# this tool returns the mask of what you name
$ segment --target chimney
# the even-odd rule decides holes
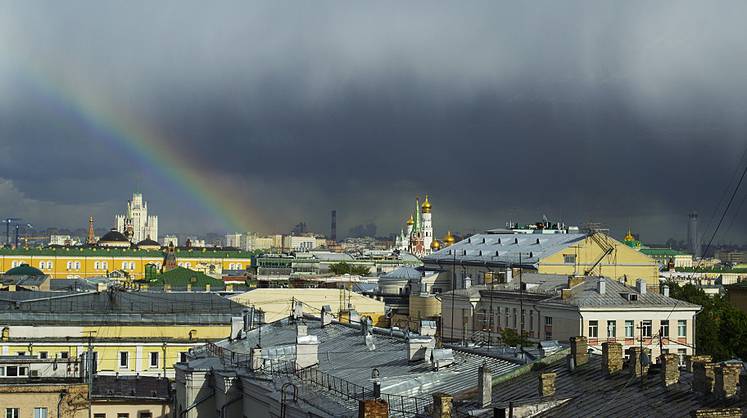
[[[662,292],[665,297],[670,297],[670,290],[669,286],[665,284],[662,288]]]
[[[688,373],[694,373],[693,364],[697,362],[712,362],[712,357],[709,355],[689,355],[685,357],[685,368]]]
[[[243,329],[243,318],[241,317],[232,317],[231,320],[231,330],[230,339],[239,338],[241,337],[241,333]]]
[[[250,370],[255,371],[261,369],[263,364],[262,357],[262,349],[258,346],[251,349],[250,354],[251,359],[250,364]]]
[[[226,284],[225,288],[226,292],[233,292],[234,288],[233,290],[233,284]]]
[[[646,283],[644,279],[640,278],[636,280],[636,289],[639,294],[642,295],[646,294]]]
[[[557,375],[555,372],[544,372],[539,374],[538,378],[539,388],[539,396],[544,397],[549,397],[555,395],[555,382]]]
[[[243,326],[243,330],[245,333],[249,331],[253,328],[254,312],[254,308],[250,308],[252,309],[243,309],[242,312]]]
[[[293,299],[293,308],[292,317],[294,320],[298,320],[302,318],[303,316],[303,303],[302,301]]]
[[[298,336],[296,340],[296,365],[297,369],[302,369],[319,363],[318,358],[318,349],[319,341],[316,335],[306,335],[304,336]]]
[[[210,292],[211,290],[211,286],[210,284],[206,284],[205,287],[205,292]]]
[[[588,349],[588,345],[587,338],[583,336],[579,336],[570,338],[571,352],[571,356],[574,362],[574,367],[577,367],[587,363],[589,358]]]
[[[302,323],[298,323],[296,326],[296,336],[298,337],[307,336],[308,334],[308,328],[306,324]]]
[[[562,300],[566,300],[570,298],[571,296],[571,290],[569,289],[561,289],[561,298]]]
[[[693,363],[693,389],[698,392],[705,395],[713,393],[715,381],[715,364],[710,362],[703,362],[699,361]]]
[[[585,276],[569,276],[567,283],[567,288],[570,289],[584,282],[585,278]]]
[[[428,337],[409,337],[406,342],[407,352],[407,357],[408,361],[430,360],[431,353],[435,346],[435,339]]]
[[[478,387],[479,397],[478,402],[481,406],[483,408],[489,407],[492,403],[492,374],[485,361],[483,364],[479,367],[478,372]]]
[[[597,289],[599,294],[601,295],[605,295],[606,291],[606,279],[605,279],[601,277],[598,280],[597,285]]]
[[[322,328],[330,324],[331,324],[333,317],[332,319],[332,314],[330,305],[325,305],[322,307],[321,314],[321,326]]]
[[[679,364],[679,356],[676,354],[662,354],[660,358],[662,367],[661,374],[662,383],[663,383],[665,387],[675,384],[679,382],[680,375]]]
[[[358,418],[389,418],[389,408],[388,404],[385,400],[379,399],[368,399],[364,400],[359,400],[359,409]]]
[[[623,367],[623,351],[621,343],[606,342],[602,344],[602,374],[605,376],[610,376],[619,373]]]
[[[631,372],[635,377],[639,377],[647,375],[649,366],[649,362],[645,362],[644,360],[642,351],[640,347],[630,347],[628,350],[630,360],[629,363],[631,367]]]
[[[433,393],[433,407],[432,418],[452,418],[452,403],[453,397],[446,393],[441,392]]]
[[[741,362],[737,363],[725,363],[715,368],[715,376],[714,393],[718,399],[728,399],[734,397],[737,393],[737,389],[739,381],[742,364]]]

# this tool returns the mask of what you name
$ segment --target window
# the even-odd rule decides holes
[[[661,337],[669,337],[669,321],[667,320],[662,320],[661,323]]]
[[[678,320],[678,337],[686,337],[687,335],[687,329],[686,320]]]
[[[509,309],[507,306],[505,309],[505,327],[508,328],[509,326]]]
[[[532,310],[530,310],[530,317],[529,322],[530,322],[529,326],[531,332],[532,331],[534,330],[533,323],[534,325],[534,311]]]
[[[47,359],[48,357],[48,352],[44,351],[40,351],[42,352],[39,352],[39,358],[42,359]]]
[[[641,336],[644,337],[651,337],[652,335],[652,321],[650,320],[645,320],[641,322]]]
[[[685,356],[687,351],[683,348],[681,348],[677,350],[677,353],[679,357],[679,365],[682,366],[685,364]]]
[[[596,320],[593,320],[589,321],[589,333],[588,337],[591,338],[598,338],[598,321]]]
[[[97,261],[97,262],[94,263],[94,266],[95,270],[100,270],[101,268],[101,263]]]
[[[127,269],[128,267],[128,262],[124,261],[122,263],[122,269]]]
[[[130,262],[129,265],[130,270],[134,270],[135,268],[135,264],[134,262]]]
[[[152,413],[148,412],[140,412],[138,418],[152,418]]]
[[[616,336],[616,321],[612,320],[608,320],[607,323],[607,337],[610,338],[615,338]]]
[[[7,377],[22,377],[27,376],[27,372],[28,368],[23,366],[6,366],[4,369],[4,373],[0,373],[0,375]]]
[[[16,355],[21,356],[23,356],[27,353],[24,351],[20,351],[16,353],[18,354]]]
[[[185,352],[181,352],[180,355],[180,362],[187,362],[187,353]]]
[[[552,326],[552,317],[547,317],[546,315],[545,320],[545,325],[548,326]]]
[[[48,411],[46,407],[38,407],[34,408],[34,418],[48,418]]]
[[[60,352],[60,358],[65,359],[67,359],[69,357],[69,353],[67,352]]]
[[[117,418],[129,418],[129,413],[118,413],[117,416]]]
[[[159,366],[159,353],[157,352],[151,352],[150,355],[150,367],[153,368],[158,368]]]
[[[18,408],[6,408],[6,411],[5,418],[20,418],[20,409]]]
[[[516,329],[517,329],[518,322],[517,321],[517,309],[515,308],[513,308],[513,328]]]
[[[628,338],[634,338],[634,321],[630,320],[626,320],[625,323],[625,337]]]
[[[564,257],[564,263],[567,264],[575,264],[576,262],[576,255],[574,254],[566,254],[562,257]]]
[[[66,263],[66,267],[68,270],[72,269],[72,267],[73,263],[69,261]]]
[[[129,364],[129,353],[125,351],[119,353],[119,367],[122,368],[128,368]]]
[[[106,414],[104,413],[96,413],[92,416],[95,418],[106,418]]]

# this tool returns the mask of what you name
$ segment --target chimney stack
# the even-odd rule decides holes
[[[304,323],[298,323],[296,326],[296,336],[298,337],[307,336],[308,334],[308,328],[306,324]]]
[[[303,316],[303,303],[302,301],[293,299],[293,308],[292,317],[294,320],[298,320],[302,318]]]
[[[296,365],[297,369],[302,369],[319,363],[318,358],[318,349],[319,341],[316,335],[305,335],[303,336],[297,336],[296,343]]]
[[[605,295],[606,291],[606,279],[601,277],[598,280],[597,285],[597,289],[599,294],[601,295]]]
[[[693,389],[698,392],[705,395],[713,393],[715,381],[715,363],[698,361],[693,363]]]
[[[431,337],[409,337],[406,342],[407,350],[407,355],[408,361],[414,361],[425,360],[429,362],[432,351],[435,347],[435,340]]]
[[[325,305],[322,307],[321,314],[321,326],[322,328],[330,324],[331,324],[333,318],[332,317],[332,313],[330,305]]]
[[[259,347],[255,347],[251,349],[250,354],[251,359],[250,364],[250,368],[252,371],[261,370],[263,363],[261,355],[263,350]]]
[[[433,393],[433,409],[432,418],[452,418],[452,403],[453,397],[446,393],[441,392]]]
[[[331,227],[330,240],[336,242],[337,240],[336,231],[337,227],[336,216],[336,210],[332,210],[331,213]]]
[[[359,411],[358,418],[389,418],[389,408],[388,404],[385,400],[381,399],[368,399],[364,400],[359,400]]]
[[[679,356],[676,354],[662,354],[660,358],[662,367],[661,374],[662,383],[663,383],[665,387],[675,384],[679,382],[680,375],[679,364]]]
[[[636,289],[639,294],[642,295],[646,294],[646,283],[644,279],[640,278],[636,280]]]
[[[631,372],[635,377],[639,377],[647,375],[649,366],[648,362],[644,362],[643,356],[644,352],[643,353],[640,347],[630,347],[628,350],[630,360]]]
[[[492,403],[492,373],[485,362],[478,368],[478,385],[479,399],[478,401],[482,408],[489,407]]]
[[[623,366],[623,351],[621,343],[606,342],[602,344],[602,374],[606,376],[614,375],[622,370]]]
[[[685,357],[685,365],[686,371],[690,373],[694,373],[693,364],[699,362],[712,362],[712,357],[709,355],[689,355]]]
[[[670,297],[670,290],[669,286],[665,284],[662,288],[662,292],[665,297]]]
[[[557,375],[555,372],[544,372],[539,374],[538,379],[539,377],[539,397],[550,397],[555,395],[555,382]]]
[[[589,358],[588,351],[588,342],[586,336],[579,336],[570,338],[571,352],[571,356],[573,360],[574,367],[577,367],[587,363]]]
[[[725,363],[715,368],[715,376],[714,393],[718,399],[728,399],[734,397],[737,393],[737,387],[739,383],[740,374],[742,366],[741,362],[739,363]]]

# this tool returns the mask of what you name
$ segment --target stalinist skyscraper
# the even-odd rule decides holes
[[[116,215],[115,220],[117,230],[129,238],[131,242],[138,243],[148,238],[158,242],[158,216],[148,216],[147,202],[143,201],[142,193],[134,193],[131,201],[128,202],[126,215]]]

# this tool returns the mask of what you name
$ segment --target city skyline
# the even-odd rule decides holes
[[[524,5],[497,4],[404,6],[322,4],[290,8],[264,3],[213,8],[207,14],[197,3],[145,8],[111,5],[13,4],[0,12],[0,42],[5,58],[0,64],[0,213],[39,225],[84,226],[88,216],[108,220],[135,189],[148,197],[165,231],[204,232],[280,232],[303,220],[314,230],[327,233],[329,210],[338,209],[340,236],[356,225],[374,223],[385,235],[398,230],[414,196],[429,194],[440,220],[435,232],[439,237],[449,229],[478,231],[503,225],[507,221],[534,222],[544,215],[570,223],[603,222],[618,236],[630,228],[655,242],[687,237],[687,212],[700,212],[702,233],[742,157],[746,102],[740,93],[747,82],[742,41],[747,33],[737,16],[699,3],[625,4],[613,8],[579,3]],[[747,228],[739,196],[716,241],[738,241]]]

